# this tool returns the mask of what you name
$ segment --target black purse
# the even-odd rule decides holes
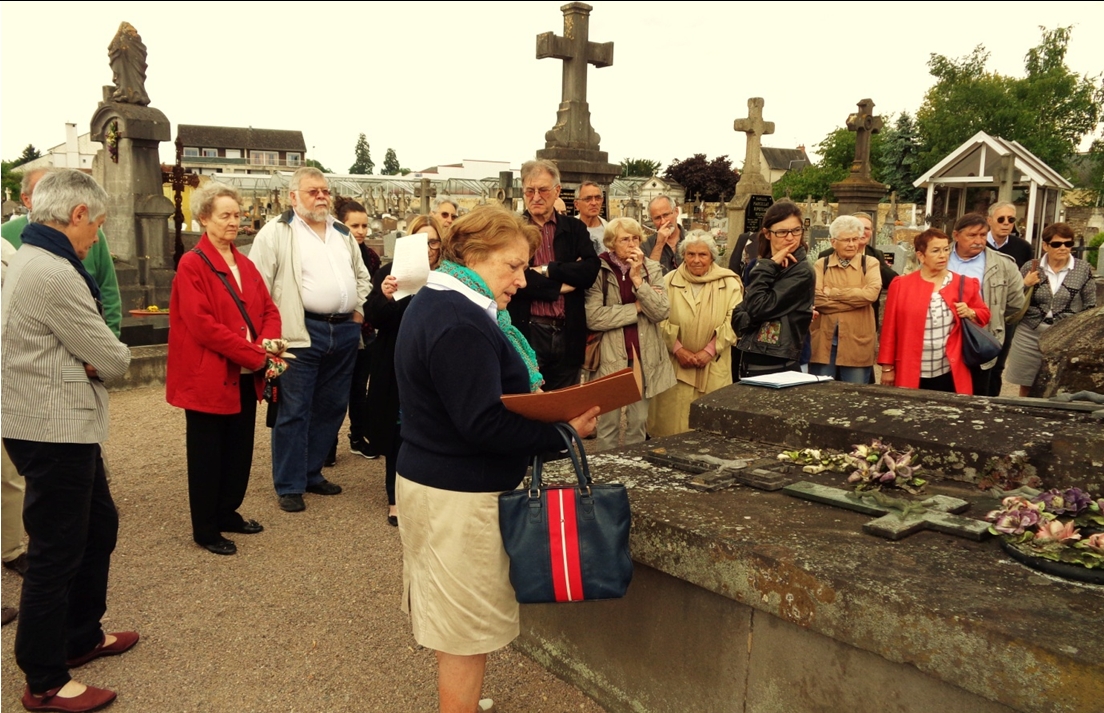
[[[964,363],[971,367],[977,367],[998,357],[1003,349],[1003,344],[984,328],[965,318],[959,318],[962,325],[962,358]],[[958,301],[963,302],[965,276],[960,276]]]
[[[632,578],[633,566],[629,551],[630,509],[626,490],[622,484],[593,484],[582,441],[570,424],[558,423],[557,427],[563,437],[578,480],[578,485],[544,486],[542,482],[543,456],[533,457],[531,486],[528,490],[516,490],[499,495],[499,521],[504,545],[510,560],[509,574],[519,603],[548,603],[620,598],[624,595]]]

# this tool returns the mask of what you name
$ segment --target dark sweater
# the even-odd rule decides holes
[[[1014,235],[1010,235],[1005,243],[1000,248],[995,248],[997,251],[1010,256],[1015,260],[1018,268],[1022,268],[1026,263],[1034,258],[1034,251],[1030,243],[1023,239]],[[992,248],[992,242],[987,243]]]
[[[499,398],[504,394],[529,393],[529,377],[525,364],[495,322],[463,294],[426,287],[413,298],[400,326],[395,357],[395,369],[402,409],[402,441],[396,470],[404,478],[430,487],[461,492],[488,492],[512,490],[521,482],[532,454],[560,449],[563,442],[553,425],[530,420],[507,410]]]

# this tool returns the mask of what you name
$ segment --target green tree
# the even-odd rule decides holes
[[[783,197],[788,189],[793,200],[803,200],[809,195],[814,200],[836,201],[831,191],[831,185],[844,180],[848,176],[854,159],[856,143],[856,134],[843,127],[839,127],[828,134],[816,147],[816,151],[821,157],[820,163],[806,167],[799,171],[789,171],[778,181],[773,184],[773,194],[776,199]],[[871,141],[871,154],[872,160],[871,175],[874,180],[879,180],[883,169],[878,158],[881,154],[884,137],[883,133],[873,134]]]
[[[388,148],[385,154],[383,166],[381,173],[383,175],[399,175],[402,169],[393,148]]]
[[[303,165],[313,167],[318,169],[324,173],[334,173],[330,169],[324,166],[318,161],[314,159],[307,159],[303,161]]]
[[[919,172],[923,173],[978,131],[1017,141],[1057,171],[1063,172],[1082,138],[1094,128],[1104,112],[1104,89],[1100,75],[1079,77],[1066,66],[1065,59],[1072,27],[1060,27],[1050,30],[1041,27],[1042,38],[1039,45],[1029,50],[1024,58],[1026,77],[1014,78],[987,71],[985,66],[990,55],[980,44],[967,56],[952,60],[933,53],[927,65],[936,82],[927,92],[915,118],[920,143]]]
[[[890,128],[882,130],[880,141],[880,150],[875,158],[879,168],[880,180],[896,191],[901,202],[915,203],[925,201],[925,190],[913,186],[913,182],[922,174],[919,170],[919,148],[914,119],[906,112],[902,112]]]
[[[2,186],[0,186],[0,196],[3,189],[9,189],[13,200],[19,203],[21,191],[22,172],[15,169],[18,164],[14,161],[2,161],[0,164],[2,167]]]
[[[23,151],[20,157],[13,162],[15,167],[22,165],[30,161],[40,158],[41,154],[32,144],[28,144]]]
[[[375,165],[371,158],[369,145],[366,139],[366,135],[362,132],[359,136],[354,149],[355,155],[355,162],[349,169],[349,174],[362,175],[372,175]]]
[[[696,200],[699,193],[704,201],[714,202],[731,199],[739,177],[726,154],[709,161],[704,154],[697,154],[682,161],[673,159],[664,173],[664,179],[678,182],[686,191],[686,201]]]
[[[643,159],[633,159],[631,158],[620,161],[621,172],[620,177],[640,177],[649,178],[654,175],[657,175],[661,166],[660,162]]]

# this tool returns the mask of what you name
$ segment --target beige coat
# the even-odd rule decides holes
[[[876,358],[877,345],[874,306],[880,295],[882,285],[878,259],[865,255],[861,256],[866,262],[865,277],[858,259],[853,260],[847,268],[841,266],[837,255],[834,253],[827,258],[827,266],[824,258],[818,259],[814,266],[816,282],[814,309],[820,314],[811,324],[811,363],[824,364],[830,363],[833,336],[838,326],[839,334],[836,361],[836,366],[861,367],[874,365]]]
[[[608,263],[602,259],[598,279],[587,291],[585,303],[588,330],[604,332],[600,348],[600,365],[596,376],[601,377],[626,367],[628,363],[624,342],[623,326],[637,323],[641,351],[640,358],[643,381],[643,398],[650,398],[672,387],[675,381],[659,325],[669,315],[669,304],[666,292],[663,288],[662,271],[660,264],[645,257],[644,268],[647,278],[634,292],[642,311],[638,312],[635,304],[622,305],[617,279]],[[603,282],[605,286],[605,304],[603,304]]]

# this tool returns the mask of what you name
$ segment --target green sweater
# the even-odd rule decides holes
[[[98,240],[91,248],[83,263],[100,287],[105,323],[118,338],[121,334],[122,307],[120,293],[115,269],[104,233],[100,230],[98,234]],[[25,215],[16,217],[0,226],[0,236],[18,249],[22,245],[21,236],[24,228],[28,223],[28,219]]]

